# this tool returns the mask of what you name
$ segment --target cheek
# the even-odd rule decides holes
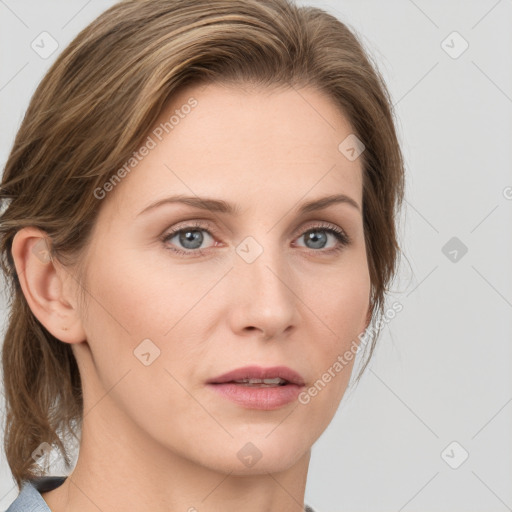
[[[130,248],[101,255],[97,253],[96,262],[91,264],[92,269],[89,284],[92,296],[90,317],[93,323],[92,328],[99,323],[112,335],[117,332],[116,338],[122,338],[132,346],[144,338],[162,337],[179,321],[208,288],[211,284],[209,279],[185,279],[183,271],[172,266],[165,258],[153,259],[144,257],[144,253]],[[105,263],[98,264],[102,257]]]
[[[310,282],[315,291],[308,296],[308,305],[320,320],[311,323],[315,331],[311,333],[311,338],[316,340],[315,347],[310,356],[312,364],[317,370],[316,378],[318,383],[316,391],[312,390],[310,407],[325,418],[331,418],[336,410],[349,382],[359,341],[359,336],[365,331],[370,298],[371,285],[366,258],[361,257],[332,272],[330,276],[325,276],[320,280]]]
[[[204,338],[198,318],[205,318],[202,300],[225,273],[225,268],[216,268],[209,272],[193,272],[171,262],[159,253],[155,258],[145,258],[143,252],[124,248],[115,252],[116,244],[112,243],[107,249],[95,252],[94,261],[90,263],[91,271],[87,282],[89,310],[85,323],[86,334],[98,374],[105,386],[112,385],[126,372],[163,366],[171,368],[171,362],[178,359],[181,367],[194,367],[203,346],[192,341]],[[146,353],[144,347],[148,348],[151,360],[155,357],[154,362],[146,368],[138,358],[139,352]],[[178,347],[186,350],[175,351]],[[150,386],[150,382],[146,382],[145,387]]]
[[[190,405],[190,398],[179,384],[183,380],[181,375],[175,373],[169,361],[178,357],[183,371],[194,367],[187,359],[197,360],[192,352],[184,357],[182,353],[176,350],[181,344],[182,323],[173,328],[192,306],[211,285],[208,281],[198,288],[184,282],[178,273],[163,275],[149,265],[141,265],[136,261],[124,256],[116,259],[112,253],[110,260],[114,264],[91,266],[96,270],[90,274],[88,285],[90,293],[86,331],[92,365],[87,368],[98,380],[104,390],[111,390],[109,394],[119,408],[140,425],[144,425],[148,418],[154,418],[154,428],[164,425],[172,406],[173,413],[187,418],[187,409]]]
[[[327,329],[332,334],[333,348],[340,349],[342,345],[359,335],[365,329],[370,298],[371,286],[369,272],[365,256],[358,259],[354,258],[345,265],[318,280],[311,282],[314,292],[307,298],[314,301],[314,311],[318,312]]]
[[[88,313],[84,321],[87,338],[98,374],[105,386],[114,384],[118,378],[132,368],[142,365],[133,352],[145,338],[154,339],[160,338],[162,333],[169,329],[171,322],[170,314],[165,318],[160,312],[173,310],[172,300],[174,295],[170,293],[162,298],[161,293],[162,286],[151,273],[148,265],[144,265],[129,256],[133,253],[127,250],[115,250],[118,245],[112,242],[109,246],[98,244],[93,258],[89,263],[89,272],[87,286]]]

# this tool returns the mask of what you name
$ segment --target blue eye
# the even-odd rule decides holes
[[[308,230],[299,238],[305,237],[306,243],[310,241],[312,245],[307,245],[308,248],[313,249],[323,249],[328,242],[328,238],[327,234],[331,234],[336,240],[338,242],[335,247],[325,250],[328,252],[341,249],[345,246],[349,244],[349,238],[343,231],[336,228],[318,226],[320,227],[315,227]]]
[[[200,248],[205,238],[205,236],[201,233],[206,233],[209,237],[213,238],[210,232],[203,228],[201,224],[195,224],[172,232],[165,235],[162,242],[166,243],[177,237],[178,241],[185,250],[174,247],[169,247],[169,249],[179,254],[188,255],[194,252],[194,256],[201,255],[203,254],[204,250]]]
[[[216,241],[209,247],[201,247],[205,241],[209,236],[213,241],[213,236],[209,230],[204,228],[203,224],[199,223],[195,223],[173,231],[164,235],[162,241],[166,248],[178,254],[190,257],[195,257],[203,255],[212,247],[216,245]],[[306,247],[313,252],[321,254],[328,254],[342,250],[345,246],[349,245],[351,241],[347,234],[342,230],[330,224],[327,226],[313,226],[299,236],[298,239],[304,238],[306,241]],[[328,242],[328,234],[335,238],[335,246],[330,248],[325,248]],[[169,243],[176,238],[174,243]]]

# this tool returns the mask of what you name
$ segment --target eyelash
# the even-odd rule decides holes
[[[192,257],[198,257],[204,255],[210,249],[203,249],[185,250],[174,247],[170,247],[167,243],[168,241],[178,234],[189,231],[206,231],[213,239],[214,235],[199,222],[195,222],[182,228],[176,229],[163,235],[161,239],[166,249],[171,251],[177,254]],[[324,231],[331,234],[337,239],[338,243],[336,247],[327,250],[319,249],[308,249],[308,252],[329,254],[336,253],[342,250],[351,243],[351,239],[344,231],[337,227],[330,224],[320,224],[308,228],[308,229],[301,234],[299,238],[310,232],[319,231]]]

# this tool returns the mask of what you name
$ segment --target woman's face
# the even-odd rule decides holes
[[[182,90],[158,122],[126,173],[97,204],[101,208],[86,257],[87,314],[80,312],[87,342],[73,345],[83,378],[86,409],[98,403],[107,392],[115,436],[138,436],[137,442],[173,452],[204,467],[241,474],[285,470],[303,457],[330,422],[347,387],[353,363],[350,359],[340,371],[340,359],[367,326],[370,295],[370,282],[363,230],[361,158],[348,158],[338,147],[353,131],[331,101],[314,89],[246,90],[212,85]],[[286,366],[301,376],[305,386],[259,388],[238,384],[208,384],[213,378],[245,366],[273,367]],[[337,194],[349,198],[302,211],[303,205]],[[220,390],[232,390],[242,401],[230,398]],[[177,196],[192,198],[187,202],[164,200]],[[191,202],[209,199],[202,209]],[[126,423],[114,424],[121,417]]]

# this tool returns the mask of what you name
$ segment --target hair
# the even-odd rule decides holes
[[[63,440],[64,432],[75,436],[82,424],[83,402],[80,374],[71,346],[50,334],[31,311],[21,289],[11,253],[13,237],[20,229],[31,225],[46,232],[51,258],[79,270],[100,206],[94,191],[104,186],[111,176],[140,146],[168,102],[181,89],[190,85],[215,83],[233,85],[312,87],[326,94],[348,119],[354,132],[366,147],[360,157],[363,171],[363,220],[371,287],[370,302],[372,323],[384,312],[384,298],[396,270],[400,252],[395,222],[404,194],[404,164],[394,125],[393,105],[383,79],[356,35],[340,20],[318,8],[296,6],[291,0],[125,0],[112,6],[89,25],[62,51],[34,92],[5,166],[0,191],[0,263],[9,291],[9,315],[2,353],[3,379],[5,402],[4,451],[17,486],[39,474],[31,454],[44,442],[57,447],[69,468],[69,452]],[[359,374],[359,379],[373,354],[379,330],[374,328],[368,357]]]

